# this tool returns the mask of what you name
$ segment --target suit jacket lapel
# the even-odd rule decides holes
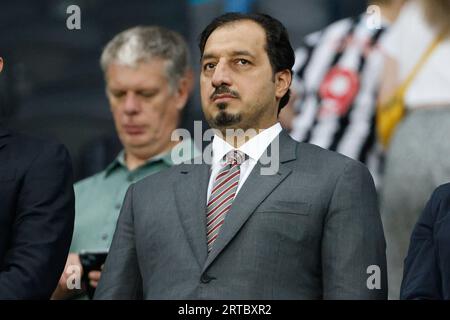
[[[206,164],[190,164],[186,165],[180,165],[179,172],[180,177],[176,181],[174,188],[175,192],[176,203],[180,219],[193,252],[197,259],[200,267],[204,264],[207,254],[206,225],[206,198],[210,173],[210,166]]]
[[[290,138],[286,132],[282,131],[279,136],[279,157],[274,156],[272,159],[279,160],[279,171],[272,175],[261,175],[261,169],[263,166],[260,161],[255,166],[236,197],[230,210],[227,215],[212,249],[207,258],[203,271],[205,271],[220,253],[238,232],[260,203],[289,175],[292,171],[283,164],[287,162],[296,159],[296,149],[297,145],[295,141]]]

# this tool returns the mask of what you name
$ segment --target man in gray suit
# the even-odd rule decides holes
[[[279,111],[288,102],[294,56],[286,30],[280,22],[266,15],[248,15],[229,13],[215,19],[202,33],[200,43],[202,69],[200,79],[202,103],[205,117],[216,132],[212,144],[212,163],[183,164],[154,175],[130,186],[119,219],[109,255],[96,294],[97,299],[384,299],[387,293],[385,243],[373,181],[365,166],[344,156],[307,144],[294,142],[282,129],[277,120]]]

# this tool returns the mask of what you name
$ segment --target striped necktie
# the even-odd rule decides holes
[[[245,155],[243,152],[236,150],[232,150],[226,154],[226,162],[222,169],[218,173],[214,181],[207,206],[207,238],[208,252],[210,252],[214,243],[217,238],[220,228],[224,221],[226,213],[230,210],[233,201],[235,197],[239,182],[240,176],[240,166],[243,161],[245,161]]]

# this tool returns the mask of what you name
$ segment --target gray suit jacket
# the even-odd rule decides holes
[[[146,178],[129,187],[112,244],[95,297],[98,299],[385,299],[387,293],[385,242],[374,185],[370,174],[364,165],[341,155],[307,144],[297,143],[282,131],[279,141],[280,145],[279,170],[275,175],[260,175],[261,161],[257,164],[240,190],[227,216],[212,250],[208,256],[206,241],[206,201],[210,167],[206,164],[181,164]]]

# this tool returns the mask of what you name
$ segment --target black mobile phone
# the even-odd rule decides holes
[[[81,264],[83,268],[83,272],[82,281],[85,285],[86,291],[90,299],[94,298],[93,297],[95,292],[95,288],[90,285],[88,277],[89,272],[94,271],[101,271],[102,267],[105,262],[108,252],[106,251],[82,251],[79,255]]]

